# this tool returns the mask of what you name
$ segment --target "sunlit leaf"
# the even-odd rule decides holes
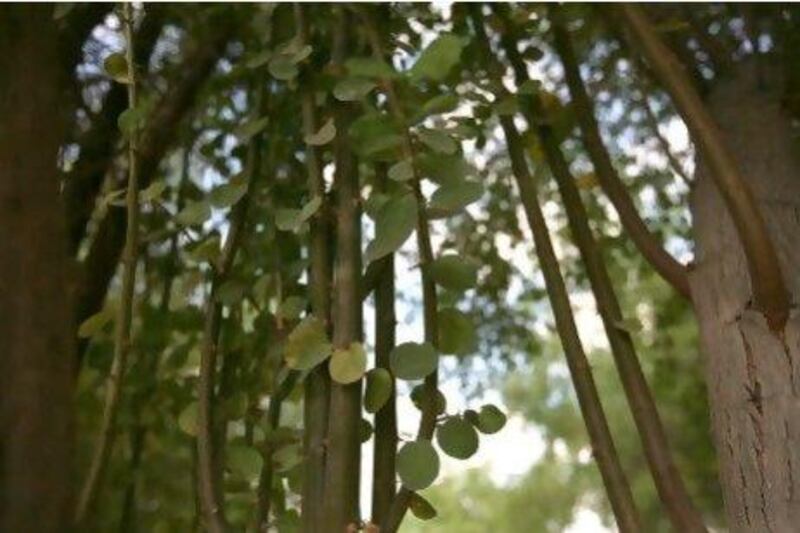
[[[366,378],[366,388],[364,398],[364,408],[369,413],[374,413],[380,410],[384,406],[391,396],[393,389],[393,380],[391,375],[385,368],[374,368],[367,373]]]
[[[409,160],[402,160],[389,168],[388,173],[389,178],[395,181],[406,181],[411,179],[414,175],[413,163]]]
[[[272,76],[277,79],[287,81],[295,78],[298,74],[298,69],[292,56],[281,54],[271,57],[268,66],[268,70]]]
[[[329,365],[329,369],[332,380],[341,384],[348,384],[353,383],[362,378],[366,370],[367,360],[367,356],[362,343],[354,342],[348,347],[334,350]]]
[[[113,80],[123,84],[129,84],[131,80],[129,76],[127,60],[124,53],[111,53],[104,61],[104,70]]]
[[[246,175],[241,174],[231,179],[228,183],[215,187],[209,194],[209,200],[214,206],[221,209],[229,207],[234,205],[243,198],[247,191],[248,184]]]
[[[241,142],[246,142],[265,129],[271,119],[266,116],[256,119],[250,120],[239,127],[234,132]]]
[[[367,96],[377,85],[372,81],[364,78],[350,77],[342,80],[337,83],[333,90],[334,97],[338,100],[347,102],[360,100]]]
[[[416,80],[423,79],[429,79],[435,81],[441,81],[447,76],[452,68],[458,63],[462,50],[467,43],[465,39],[453,34],[443,33],[427,47],[422,52],[410,71],[411,78]]]
[[[284,348],[284,356],[288,367],[299,370],[308,370],[323,362],[331,355],[332,347],[328,339],[323,322],[313,316],[308,316],[296,326],[288,336]]]
[[[178,418],[178,425],[181,430],[189,435],[194,436],[197,434],[198,414],[199,407],[197,402],[192,402],[183,409]]]
[[[398,76],[397,72],[389,65],[383,61],[379,59],[371,57],[357,57],[349,59],[345,62],[345,66],[348,72],[351,76],[378,79],[390,79]]]
[[[329,118],[320,128],[318,131],[313,134],[307,135],[304,139],[307,144],[314,146],[322,146],[332,141],[336,135],[336,129],[333,118]]]
[[[167,183],[162,179],[151,182],[149,186],[139,192],[139,198],[140,202],[145,203],[153,202],[159,199],[167,188]]]
[[[102,310],[84,320],[80,325],[78,329],[78,336],[81,338],[90,338],[102,331],[113,319],[115,314],[114,309],[105,306]]]
[[[175,217],[175,221],[179,224],[185,226],[199,225],[204,223],[211,215],[211,209],[209,203],[206,201],[194,201],[187,204]]]

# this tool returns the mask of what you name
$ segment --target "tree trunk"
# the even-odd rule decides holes
[[[72,434],[72,372],[74,345],[71,320],[70,284],[63,210],[59,201],[57,155],[62,134],[60,104],[63,70],[59,65],[58,37],[50,4],[2,6],[0,13],[0,532],[64,532],[71,520],[70,477]]]
[[[746,260],[731,219],[703,161],[698,161],[697,186],[692,198],[696,245],[696,264],[691,275],[692,296],[700,325],[712,415],[712,424],[718,454],[725,507],[731,531],[784,532],[795,531],[800,521],[800,496],[795,485],[800,479],[800,317],[794,308],[784,330],[773,334],[762,314],[751,307],[751,287]],[[752,189],[776,248],[793,301],[800,293],[800,173],[800,156],[788,117],[781,112],[778,76],[760,81],[754,64],[741,65],[733,78],[720,82],[709,97],[709,106]]]

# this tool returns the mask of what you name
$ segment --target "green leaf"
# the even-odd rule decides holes
[[[340,80],[335,86],[333,90],[334,97],[338,100],[347,102],[360,100],[367,96],[377,85],[372,81],[364,78],[353,77]]]
[[[290,296],[282,302],[278,310],[278,315],[285,320],[297,320],[306,308],[307,304],[306,299],[300,296]]]
[[[423,176],[428,178],[440,184],[453,183],[463,183],[466,177],[474,174],[474,169],[460,156],[447,155],[435,153],[423,153],[415,157],[415,163],[417,168]]]
[[[429,115],[445,113],[453,111],[458,106],[459,100],[457,95],[450,93],[444,93],[436,96],[424,103],[420,111],[420,116],[418,120]]]
[[[248,184],[246,175],[240,174],[231,179],[228,183],[223,184],[216,187],[210,192],[209,197],[211,204],[220,209],[229,207],[234,205],[243,198],[247,191]]]
[[[366,247],[366,262],[374,261],[395,251],[403,245],[413,232],[417,221],[417,208],[416,201],[412,194],[405,194],[391,198],[385,203],[378,213],[375,220],[375,239]]]
[[[367,362],[367,356],[362,343],[355,342],[345,349],[338,349],[334,350],[329,366],[330,375],[333,381],[342,384],[348,384],[353,383],[362,378],[366,370]]]
[[[440,469],[440,462],[437,452],[429,440],[418,440],[404,445],[398,452],[396,461],[397,471],[403,486],[412,491],[417,491],[427,488],[435,481]]]
[[[426,404],[429,393],[427,388],[423,383],[414,387],[411,392],[411,400],[417,409],[422,410]],[[445,412],[447,405],[446,398],[437,388],[434,392],[434,396],[433,400],[435,407],[436,414],[437,416]]]
[[[474,287],[477,282],[478,265],[473,261],[462,256],[452,255],[444,255],[436,259],[427,267],[430,274],[436,283],[448,289],[456,291],[465,291]]]
[[[484,190],[480,183],[472,181],[462,181],[458,182],[448,182],[438,188],[433,194],[429,203],[429,208],[434,211],[441,211],[447,213],[457,212],[472,203],[478,200],[482,197]]]
[[[387,194],[373,190],[370,195],[364,203],[364,210],[367,215],[374,220],[375,220],[383,207],[392,197]]]
[[[322,196],[315,196],[307,202],[300,210],[300,217],[302,222],[309,220],[313,216],[314,216],[319,209],[322,203]]]
[[[398,73],[389,65],[383,61],[379,59],[371,57],[359,57],[357,58],[352,58],[346,61],[345,66],[348,72],[351,76],[367,78],[384,79],[389,79],[397,77]]]
[[[287,81],[296,77],[298,73],[298,69],[295,62],[291,56],[283,54],[279,54],[271,58],[268,65],[268,69],[271,75],[277,79]]]
[[[373,158],[383,160],[395,160],[396,156],[395,150],[404,143],[404,137],[401,132],[391,118],[384,114],[378,113],[369,113],[363,115],[354,121],[350,127],[349,132],[352,146],[359,156],[367,158]]]
[[[413,80],[428,79],[435,81],[442,81],[449,73],[452,68],[458,63],[462,51],[467,41],[461,37],[448,33],[442,34],[425,49],[413,66],[410,71],[410,75]]]
[[[248,285],[241,281],[232,279],[224,282],[216,291],[215,296],[217,301],[227,306],[232,306],[241,302],[244,298],[248,289]]]
[[[478,434],[472,425],[460,417],[454,417],[449,419],[437,428],[436,434],[437,442],[442,450],[448,455],[455,458],[464,460],[469,458],[477,452],[479,444]]]
[[[323,322],[313,316],[308,316],[296,326],[292,332],[287,337],[284,349],[284,357],[288,367],[299,370],[308,370],[323,362],[331,355],[332,347],[328,339]]]
[[[197,402],[192,402],[183,409],[178,418],[178,425],[181,430],[191,436],[196,436],[197,432],[198,416],[199,407]]]
[[[367,373],[366,378],[366,387],[364,399],[364,408],[369,413],[376,413],[384,406],[391,396],[394,387],[392,375],[385,368],[374,368]]]
[[[188,256],[194,261],[200,263],[206,262],[210,263],[214,263],[217,259],[220,253],[220,246],[221,244],[219,235],[215,234],[187,250]]]
[[[429,343],[422,343],[406,342],[395,347],[390,354],[390,364],[392,371],[397,378],[405,380],[419,380],[424,378],[436,370],[438,363],[438,355],[435,348]]]
[[[271,50],[262,50],[245,61],[244,64],[245,67],[251,69],[256,69],[261,67],[267,63],[272,57],[273,53]]]
[[[139,198],[140,202],[145,203],[153,202],[159,199],[167,188],[167,184],[162,178],[153,182],[147,187],[139,192]]]
[[[78,337],[83,338],[89,338],[94,336],[100,332],[113,320],[115,313],[111,307],[104,307],[103,309],[83,321],[78,329]]]
[[[494,111],[497,115],[504,116],[512,116],[516,114],[519,110],[518,102],[515,96],[508,96],[498,101],[493,105]]]
[[[203,200],[188,203],[175,217],[175,221],[182,226],[202,225],[211,215],[211,209],[209,203]]]
[[[322,197],[316,196],[310,200],[300,209],[289,209],[281,208],[276,210],[275,215],[276,226],[283,231],[290,231],[295,232],[299,230],[303,223],[310,219],[320,208],[322,201]]]
[[[439,311],[439,348],[443,354],[467,355],[475,351],[477,347],[477,338],[474,326],[471,320],[467,315],[456,309],[452,308],[447,308]]]
[[[534,95],[538,93],[542,86],[540,81],[531,79],[525,81],[518,87],[517,92],[519,94],[530,95]]]
[[[240,444],[238,445],[230,445],[226,451],[226,461],[229,468],[233,473],[241,477],[249,480],[259,478],[263,463],[263,459],[260,453],[252,447]]]
[[[270,121],[270,117],[266,116],[256,119],[252,119],[238,127],[234,132],[237,138],[243,143],[249,141],[254,136],[264,130]]]
[[[126,84],[130,83],[127,60],[124,53],[111,53],[104,61],[104,69],[109,76],[115,81],[119,83]]]
[[[273,454],[273,459],[277,471],[282,472],[286,472],[297,466],[303,462],[303,457],[299,445],[295,443],[291,443],[277,449]]]
[[[130,108],[123,111],[118,117],[117,122],[119,130],[127,137],[129,137],[136,132],[142,130],[144,126],[145,115],[140,108]]]
[[[372,437],[374,430],[372,424],[367,420],[362,418],[359,425],[359,439],[362,444],[368,441]]]
[[[430,520],[436,517],[438,513],[437,512],[430,502],[416,492],[411,492],[409,496],[409,508],[415,517],[421,520]]]
[[[491,404],[488,404],[483,406],[478,414],[477,421],[477,429],[485,434],[493,434],[499,432],[505,425],[507,418],[505,414],[497,407]]]
[[[314,146],[322,146],[332,141],[336,135],[336,129],[333,118],[329,118],[321,128],[316,133],[305,136],[304,140],[308,144]]]
[[[436,152],[451,155],[455,153],[458,147],[457,143],[447,134],[439,130],[429,129],[422,129],[416,134],[421,142]]]
[[[634,334],[640,332],[642,328],[642,325],[640,321],[634,318],[626,318],[614,322],[614,327],[630,334]]]
[[[389,168],[388,173],[389,178],[395,181],[406,181],[412,179],[414,175],[413,163],[409,160],[402,160]]]

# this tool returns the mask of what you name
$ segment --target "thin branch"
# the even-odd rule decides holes
[[[325,441],[327,433],[331,382],[326,364],[321,364],[311,371],[304,381],[304,432],[303,447],[305,459],[301,506],[301,518],[304,531],[317,531],[322,529],[325,522],[322,513],[325,482]],[[320,198],[322,202],[317,213],[310,221],[309,270],[309,288],[311,296],[311,310],[315,317],[323,321],[329,334],[331,330],[331,254],[329,240],[331,213],[320,163],[319,148],[306,143],[306,167],[308,188],[312,196]],[[312,80],[305,80],[301,97],[302,124],[304,137],[312,135],[317,131],[317,123]],[[304,12],[305,8],[296,2],[294,9],[296,31],[301,46],[308,41],[308,31]],[[308,69],[303,72],[303,77],[310,77],[312,72]]]
[[[232,28],[224,23],[215,25],[210,31],[205,33],[203,41],[195,40],[203,28],[196,28],[186,51],[180,73],[147,121],[141,136],[139,151],[139,188],[147,187],[156,174],[159,164],[177,135],[178,125],[192,107],[199,89],[211,73],[229,38]],[[81,283],[79,287],[76,315],[76,324],[80,324],[87,318],[98,312],[102,306],[111,280],[117,268],[124,241],[126,221],[121,209],[110,210],[100,224],[82,267]],[[76,370],[80,369],[81,358],[87,346],[86,342],[79,342]]]
[[[632,39],[647,59],[650,66],[670,95],[693,136],[701,156],[710,168],[712,176],[737,230],[747,261],[753,293],[754,306],[764,314],[771,329],[777,331],[782,329],[788,317],[789,307],[789,296],[780,267],[776,251],[756,202],[735,158],[726,145],[721,131],[673,53],[664,45],[641,7],[634,4],[621,4],[615,8],[625,21]]]
[[[539,121],[536,125],[549,166],[558,185],[565,207],[571,232],[580,252],[606,332],[612,352],[658,493],[676,530],[701,533],[706,531],[702,518],[695,508],[673,461],[664,429],[652,395],[641,368],[631,335],[621,326],[623,315],[599,247],[590,228],[587,213],[558,141],[547,121]],[[562,16],[557,7],[551,7],[557,46],[570,55],[568,36]],[[533,102],[535,106],[525,106],[529,117],[534,111],[543,112],[543,107]]]
[[[122,385],[131,344],[131,333],[136,275],[139,233],[138,168],[139,131],[130,131],[128,141],[128,174],[126,198],[127,226],[123,259],[122,290],[116,317],[116,330],[114,346],[114,356],[106,390],[106,395],[100,432],[97,445],[86,480],[81,491],[76,512],[76,523],[79,527],[83,525],[95,502],[112,449],[116,435],[116,420]],[[128,109],[136,109],[138,100],[137,89],[137,78],[134,54],[133,25],[133,7],[131,3],[124,3],[122,17],[127,44],[126,53],[128,68],[127,92],[128,96]]]
[[[392,501],[396,493],[396,468],[395,464],[398,441],[396,403],[396,389],[393,381],[390,396],[380,410],[375,413],[374,428],[373,479],[372,502],[372,523],[381,524],[388,516]],[[389,360],[390,353],[394,347],[396,322],[395,307],[394,254],[390,254],[371,264],[381,265],[375,291],[374,311],[375,315],[375,349],[376,367],[391,372]],[[388,180],[386,165],[377,165],[376,170],[376,189],[385,192]]]
[[[660,132],[659,126],[659,121],[652,108],[646,91],[642,88],[641,93],[640,105],[644,113],[646,122],[649,129],[660,145],[662,151],[676,175],[682,180],[687,187],[691,188],[693,185],[693,180],[687,173],[682,164],[672,152],[670,144],[664,135]]]
[[[361,274],[360,194],[358,170],[347,133],[353,114],[352,106],[338,101],[334,106],[334,121],[337,133],[334,142],[334,160],[335,164],[334,185],[336,189],[336,236],[337,250],[334,273],[333,345],[335,349],[347,349],[352,343],[361,341],[362,308],[359,285]],[[360,462],[361,384],[361,379],[351,384],[331,383],[323,505],[323,516],[326,524],[322,531],[347,531],[359,523]],[[332,65],[338,71],[342,68],[349,45],[348,38],[350,32],[348,12],[342,7],[337,7],[333,34]]]
[[[421,178],[414,156],[414,150],[406,116],[391,79],[382,79],[381,87],[387,98],[389,109],[395,120],[403,129],[403,143],[401,147],[403,158],[410,162],[413,174],[411,183],[417,206],[417,221],[416,228],[423,297],[423,316],[425,341],[437,348],[439,343],[438,314],[438,299],[436,285],[426,267],[434,261],[427,216],[425,211],[426,201],[421,189]],[[431,440],[435,429],[437,412],[436,395],[438,388],[438,369],[425,378],[422,411],[416,440]],[[408,508],[410,501],[411,491],[404,487],[396,495],[381,528],[382,533],[393,533],[397,531]],[[358,11],[362,19],[373,54],[376,58],[383,60],[384,56],[380,37],[367,7]]]
[[[520,191],[520,195],[533,236],[536,249],[559,334],[597,463],[619,528],[623,532],[638,532],[642,530],[640,517],[632,496],[628,482],[622,469],[585,353],[578,334],[568,295],[550,237],[546,221],[537,200],[538,193],[535,181],[531,175],[525,157],[522,142],[512,117],[503,114],[500,119],[505,136],[513,173]],[[470,12],[479,47],[493,82],[501,96],[506,92],[502,84],[502,75],[492,54],[479,7],[470,7]]]
[[[217,298],[217,290],[228,278],[241,242],[245,228],[249,208],[260,168],[263,132],[254,136],[250,142],[247,158],[247,167],[248,182],[246,194],[232,209],[230,217],[230,228],[220,257],[213,269],[210,292],[205,306],[205,322],[201,352],[200,375],[198,386],[198,426],[197,430],[198,478],[198,489],[207,529],[212,533],[223,533],[227,528],[224,511],[224,502],[222,498],[219,475],[216,465],[217,457],[214,449],[213,394],[217,360],[222,311],[222,305]],[[255,92],[256,102],[253,109],[263,117],[266,98],[265,89],[261,87]]]
[[[659,274],[674,287],[677,292],[687,298],[691,297],[686,268],[665,251],[659,241],[649,230],[639,215],[633,202],[615,168],[601,138],[593,107],[580,74],[578,62],[567,31],[561,23],[554,28],[555,46],[564,66],[566,80],[572,99],[585,147],[590,157],[600,183],[619,216],[622,225],[640,252]],[[507,45],[508,55],[519,84],[527,78],[527,70],[522,59],[514,46]],[[511,36],[506,34],[504,38],[513,42]]]

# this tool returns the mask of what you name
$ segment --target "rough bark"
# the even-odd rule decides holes
[[[800,477],[800,318],[794,308],[783,331],[772,333],[762,314],[753,308],[747,264],[735,227],[713,182],[706,161],[698,159],[697,186],[691,199],[696,243],[696,265],[690,279],[705,355],[712,424],[719,460],[725,508],[731,531],[795,532],[800,520],[800,496],[796,486]],[[782,271],[795,274],[787,277],[788,288],[796,301],[800,287],[800,189],[800,161],[789,119],[781,112],[777,82],[767,91],[758,91],[754,64],[739,67],[734,77],[721,83],[709,97],[709,108],[730,150],[738,155],[744,175],[749,176],[755,202],[764,216],[766,226],[775,244]]]
[[[58,38],[50,5],[17,4],[0,8],[0,184],[0,374],[0,532],[60,532],[70,522],[71,506],[70,470],[72,442],[72,373],[73,359],[70,264],[67,254],[64,215],[58,196],[57,156],[63,129],[60,102],[64,79],[59,62]]]

